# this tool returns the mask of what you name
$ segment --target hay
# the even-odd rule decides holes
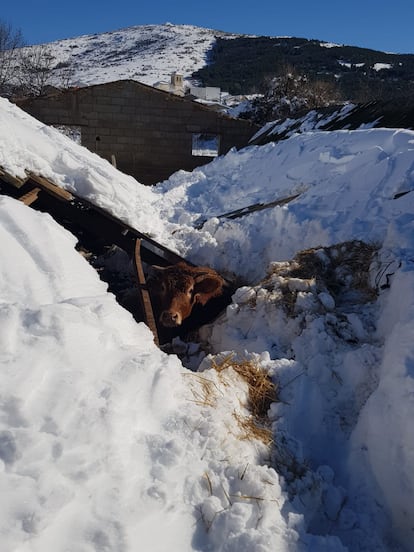
[[[199,406],[205,406],[214,407],[216,404],[216,398],[218,389],[214,382],[195,373],[191,372],[187,372],[184,376],[190,376],[191,378],[195,378],[199,385],[194,386],[190,386],[190,388],[194,398],[192,399],[187,399],[191,402],[193,402]]]
[[[300,252],[294,259],[295,266],[289,276],[304,278],[315,278],[317,285],[324,285],[333,296],[338,297],[343,291],[351,289],[360,291],[367,300],[372,300],[377,292],[370,286],[370,266],[374,256],[378,249],[378,245],[366,243],[358,240],[354,240],[329,247],[310,249]]]
[[[258,439],[268,446],[273,441],[268,412],[271,404],[277,400],[277,387],[272,380],[267,372],[253,360],[243,359],[238,361],[232,354],[225,357],[218,363],[213,359],[212,366],[218,373],[222,373],[226,369],[231,368],[246,382],[248,389],[248,404],[246,405],[250,413],[250,416],[243,416],[234,412],[234,416],[242,430],[242,439]]]
[[[266,445],[269,445],[273,443],[273,436],[272,431],[268,423],[263,424],[263,420],[259,421],[252,416],[246,417],[234,412],[233,415],[238,424],[239,428],[242,430],[240,437],[241,440],[250,440],[254,439],[262,442]]]
[[[353,240],[332,246],[312,248],[299,252],[291,262],[278,262],[272,263],[268,275],[261,285],[269,290],[277,286],[281,294],[281,305],[290,317],[295,313],[295,307],[298,290],[289,285],[292,279],[298,279],[316,294],[323,291],[328,292],[334,299],[336,304],[340,304],[346,301],[351,301],[355,303],[366,303],[374,300],[377,295],[377,289],[371,285],[370,271],[373,260],[378,250],[378,246],[357,240]]]

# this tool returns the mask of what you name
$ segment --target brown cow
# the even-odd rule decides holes
[[[159,320],[164,327],[173,328],[181,326],[184,320],[189,317],[194,306],[198,304],[203,306],[211,299],[220,296],[223,292],[225,281],[219,274],[209,267],[194,267],[180,261],[178,264],[166,267],[152,266],[149,282],[150,292],[158,304],[157,306],[160,313]]]

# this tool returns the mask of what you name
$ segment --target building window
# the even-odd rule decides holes
[[[202,133],[198,133],[192,135],[192,155],[196,156],[215,157],[219,155],[220,139],[218,135]]]

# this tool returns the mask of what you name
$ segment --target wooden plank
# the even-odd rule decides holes
[[[25,194],[20,197],[19,196],[19,201],[23,202],[25,205],[29,206],[35,201],[38,199],[38,196],[41,191],[40,187],[35,187]]]
[[[190,265],[195,266],[191,262],[185,259],[173,251],[160,244],[145,234],[123,222],[112,214],[84,199],[76,198],[79,205],[89,209],[94,218],[101,217],[103,223],[105,219],[120,229],[124,238],[140,239],[141,241],[141,254],[143,261],[152,264],[160,264],[164,266],[176,264],[179,262],[185,262]],[[87,221],[94,222],[88,217]]]
[[[392,199],[397,199],[404,196],[405,195],[413,191],[414,190],[408,190],[406,191],[400,192],[394,195]]]
[[[226,214],[221,216],[226,218],[233,219],[239,218],[248,214],[270,208],[277,206],[281,206],[286,204],[297,198],[301,194],[297,194],[283,198],[267,203],[258,203],[250,206],[246,208],[240,209]]]
[[[58,199],[66,201],[70,201],[74,199],[74,197],[71,193],[64,189],[42,176],[29,172],[28,174],[29,180],[39,186],[46,191]]]
[[[28,178],[24,178],[24,179],[15,176],[7,172],[4,168],[0,166],[0,179],[9,184],[10,184],[16,188],[20,188],[26,182]]]
[[[221,218],[233,219],[237,219],[252,213],[277,206],[281,206],[286,204],[292,201],[301,195],[300,193],[294,195],[279,199],[266,203],[259,203],[253,204],[249,206],[235,210],[219,215],[215,218],[223,219]],[[195,228],[200,230],[208,219],[204,218],[202,221],[198,222]]]
[[[142,265],[141,258],[141,239],[136,239],[134,260],[137,276],[141,300],[146,323],[154,335],[154,341],[157,346],[159,346],[159,340],[157,328],[153,312],[152,305]]]
[[[144,262],[166,266],[183,261],[190,265],[194,264],[151,238],[145,234],[123,222],[110,213],[87,200],[79,197],[56,185],[48,179],[40,175],[27,171],[27,178],[23,181],[12,176],[0,167],[0,177],[6,184],[10,184],[15,188],[19,188],[26,183],[44,191],[47,195],[42,197],[40,209],[44,209],[52,215],[57,215],[60,223],[65,226],[64,220],[73,220],[88,232],[93,233],[98,237],[102,235],[102,238],[118,245],[129,253],[133,253],[134,244],[136,239],[141,239],[141,255]],[[29,196],[34,200],[35,196]],[[47,202],[46,196],[50,198]],[[55,202],[52,200],[60,200]]]

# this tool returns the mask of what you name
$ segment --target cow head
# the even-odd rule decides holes
[[[225,281],[217,272],[207,267],[193,267],[181,261],[176,265],[165,267],[152,266],[149,284],[152,296],[156,299],[160,313],[159,320],[163,326],[171,328],[179,326],[191,313],[195,304],[205,305],[211,298],[219,296],[222,292]]]

